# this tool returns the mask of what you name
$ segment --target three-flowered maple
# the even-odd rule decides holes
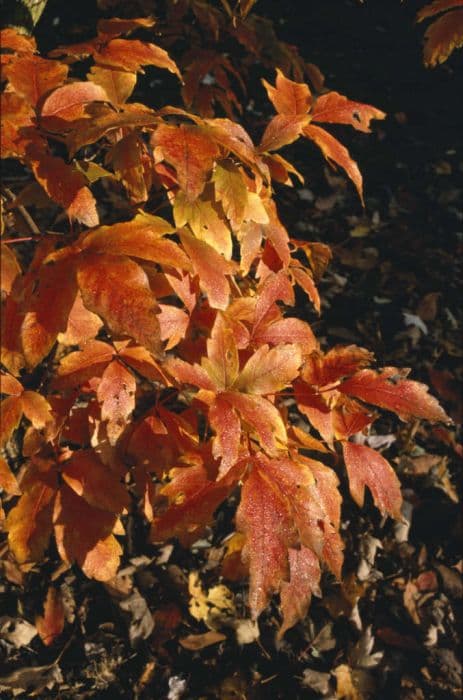
[[[101,20],[96,39],[55,50],[50,58],[39,57],[34,41],[7,29],[2,36],[4,72],[2,156],[19,160],[30,172],[51,210],[63,211],[70,222],[65,233],[34,233],[34,254],[17,256],[12,241],[2,244],[2,434],[2,446],[22,429],[22,464],[19,474],[4,458],[0,463],[0,485],[8,495],[6,525],[10,550],[24,568],[42,559],[53,537],[63,563],[77,563],[87,576],[106,581],[115,575],[121,558],[124,515],[135,506],[151,524],[150,539],[156,543],[175,536],[188,546],[212,523],[215,511],[232,492],[242,488],[235,521],[244,564],[250,575],[249,606],[256,619],[275,592],[281,594],[282,634],[306,614],[312,594],[318,592],[322,566],[341,577],[344,545],[339,533],[341,499],[335,467],[342,452],[353,499],[362,506],[367,487],[381,513],[401,518],[400,484],[393,468],[382,455],[354,439],[368,430],[376,417],[375,406],[395,412],[403,421],[412,416],[446,422],[447,416],[425,388],[397,368],[376,369],[371,352],[355,345],[323,351],[307,321],[287,314],[299,286],[319,313],[317,283],[330,259],[328,246],[290,238],[275,204],[273,182],[291,184],[302,176],[278,151],[301,137],[313,142],[328,161],[346,171],[363,202],[362,175],[346,148],[322,125],[343,124],[368,133],[371,120],[384,118],[384,112],[322,88],[314,68],[315,91],[302,79],[291,80],[279,67],[274,85],[263,83],[275,111],[257,146],[243,127],[234,121],[225,71],[235,70],[229,62],[215,67],[222,80],[207,100],[198,63],[191,62],[183,89],[186,107],[151,108],[128,100],[145,65],[181,74],[167,51],[152,42],[124,37],[135,30],[150,32],[153,20]],[[104,181],[136,208],[129,220],[114,222],[99,205],[96,182]],[[45,640],[61,633],[61,604],[51,588],[39,623]],[[241,3],[232,21],[245,46],[244,21],[253,3]],[[72,78],[72,68],[86,59],[87,77]],[[221,102],[226,116],[214,117],[212,105]],[[159,200],[169,213],[157,215]]]

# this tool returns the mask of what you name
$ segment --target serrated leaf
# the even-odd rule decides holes
[[[285,445],[287,441],[287,436],[285,426],[278,409],[269,401],[263,397],[235,392],[228,391],[223,393],[223,398],[237,410],[240,415],[242,420],[255,432],[263,449],[270,455],[276,454],[281,446]]]
[[[216,200],[221,203],[224,212],[233,229],[239,228],[243,220],[245,210],[248,199],[248,191],[240,170],[231,160],[225,160],[216,164],[212,179],[214,183],[215,193]]]
[[[303,129],[305,136],[316,143],[329,163],[338,165],[343,168],[356,187],[363,205],[363,179],[357,164],[351,157],[347,149],[336,139],[330,134],[320,127],[310,124]]]
[[[187,223],[197,238],[204,241],[221,254],[229,261],[232,256],[232,239],[230,230],[223,218],[223,214],[219,210],[215,203],[211,201],[203,199],[197,199],[193,202],[189,202],[183,192],[179,192],[175,198],[173,211],[176,226],[180,228]]]
[[[431,421],[451,422],[449,418],[436,399],[428,393],[428,387],[421,383],[406,379],[407,371],[392,367],[385,367],[380,372],[364,369],[359,371],[352,377],[341,383],[338,389],[342,392],[367,402],[395,412],[403,420],[407,420],[412,417],[422,418]]]
[[[290,581],[282,581],[280,594],[281,608],[283,616],[283,621],[278,633],[278,638],[282,638],[286,631],[292,627],[300,620],[304,619],[308,611],[313,592],[319,593],[319,585],[321,574],[319,563],[314,553],[306,546],[299,549],[289,548]]]
[[[35,107],[40,98],[43,94],[52,90],[65,81],[68,73],[68,66],[60,62],[51,60],[47,60],[37,56],[27,55],[12,62],[6,69],[5,74],[9,81],[15,92],[26,100],[28,104]]]
[[[268,152],[278,150],[283,147],[292,143],[299,138],[303,129],[308,123],[310,119],[309,115],[303,114],[296,114],[292,115],[284,114],[278,114],[270,121],[265,130],[259,148],[260,152]]]
[[[81,350],[70,353],[61,359],[54,382],[55,388],[69,388],[78,387],[94,377],[99,377],[107,365],[112,359],[115,351],[109,344],[96,340],[91,340],[86,343]]]
[[[232,274],[235,269],[235,265],[232,261],[228,261],[213,248],[203,241],[198,240],[184,229],[180,234],[181,241],[184,248],[192,263],[194,269],[199,278],[200,287],[207,295],[210,307],[223,310],[227,308],[229,302],[230,288],[226,275]]]
[[[295,537],[293,522],[288,509],[288,504],[273,483],[267,479],[264,472],[255,465],[242,488],[240,504],[236,514],[237,529],[246,536],[246,543],[242,555],[245,562],[249,564],[250,579],[249,590],[249,603],[253,619],[257,618],[269,601],[271,594],[278,591],[282,580],[288,579],[289,570],[288,555],[288,547],[294,543]]]
[[[302,359],[301,352],[298,345],[286,344],[270,348],[266,345],[261,346],[249,359],[240,374],[237,383],[237,388],[252,394],[270,394],[283,390],[298,374]]]
[[[389,463],[376,451],[366,446],[347,442],[343,442],[343,454],[349,478],[349,486],[352,497],[359,506],[363,506],[365,485],[371,491],[375,504],[381,512],[397,519],[401,519],[401,509],[402,499],[399,480]]]
[[[286,78],[280,69],[277,69],[277,74],[275,87],[271,86],[266,80],[262,81],[267,92],[269,98],[278,113],[286,115],[301,115],[305,114],[309,111],[312,101],[312,97],[309,88],[306,84],[295,82]]]
[[[181,78],[180,73],[175,63],[169,56],[165,50],[154,44],[137,40],[113,39],[100,50],[94,53],[94,59],[97,64],[104,66],[108,66],[128,71],[139,72],[142,66],[150,65],[165,69]]]
[[[60,343],[67,346],[78,345],[82,346],[88,341],[94,339],[103,324],[102,320],[98,316],[87,309],[83,304],[80,292],[78,292],[73,305],[70,310],[66,328],[64,332],[58,334],[57,338]]]
[[[316,122],[349,124],[360,131],[367,133],[371,131],[369,122],[373,119],[384,119],[386,114],[380,110],[370,105],[352,101],[337,92],[329,92],[318,97],[313,107],[311,114],[312,120]]]
[[[37,615],[35,619],[35,626],[40,637],[45,646],[50,646],[54,641],[63,632],[65,619],[63,602],[60,592],[54,586],[50,586],[45,599],[43,609],[43,615]]]
[[[208,415],[210,424],[212,429],[215,433],[215,437],[213,443],[213,456],[217,459],[221,459],[221,463],[219,474],[221,476],[225,475],[234,464],[238,461],[239,455],[239,449],[241,438],[241,422],[234,408],[227,402],[223,396],[219,394],[210,407]]]
[[[463,45],[463,10],[455,10],[449,12],[435,20],[426,30],[424,39],[425,41],[423,55],[425,65],[429,67],[434,67],[447,59],[454,49],[459,48]]]

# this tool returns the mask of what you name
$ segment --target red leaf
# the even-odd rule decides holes
[[[63,632],[65,619],[64,614],[64,608],[60,592],[52,586],[49,586],[44,604],[43,615],[36,616],[35,623],[38,633],[42,641],[46,646],[50,646],[54,641]]]
[[[110,444],[114,445],[127,425],[130,416],[135,407],[136,380],[133,374],[125,368],[121,362],[115,360],[108,365],[104,371],[97,389],[97,398],[101,406],[101,419],[107,422],[106,430]]]
[[[352,377],[341,384],[338,388],[342,392],[372,404],[377,405],[395,412],[403,420],[407,420],[411,417],[421,418],[433,421],[451,422],[449,418],[434,397],[428,394],[428,387],[424,384],[406,379],[407,371],[391,367],[385,367],[380,372],[364,369],[359,371]]]
[[[288,549],[295,541],[293,522],[288,509],[288,504],[274,484],[267,478],[262,470],[255,466],[242,487],[240,504],[236,515],[237,529],[246,535],[246,544],[243,550],[243,558],[250,568],[249,603],[253,619],[257,618],[269,601],[271,594],[278,591],[282,580],[287,579],[289,574],[288,557]]]
[[[142,18],[132,18],[128,19],[124,18],[113,17],[109,19],[99,19],[97,23],[98,36],[113,37],[129,33],[141,27],[144,28],[151,28],[157,21],[150,17]]]
[[[334,163],[342,167],[354,184],[357,190],[363,205],[363,179],[357,164],[351,157],[347,149],[336,139],[330,134],[323,129],[312,124],[305,127],[303,132],[306,137],[314,141],[321,150],[328,162],[332,164]]]
[[[365,485],[369,488],[372,494],[375,504],[382,514],[387,514],[397,519],[401,519],[401,509],[402,499],[399,480],[389,463],[376,451],[366,446],[343,441],[343,454],[349,478],[349,486],[352,497],[359,506],[363,506]]]
[[[180,308],[169,305],[159,304],[160,313],[158,317],[160,325],[161,341],[168,341],[164,349],[167,351],[173,348],[185,337],[190,320],[188,315]]]
[[[298,115],[305,114],[309,111],[312,101],[312,97],[309,88],[306,84],[292,81],[285,77],[280,69],[277,69],[276,85],[274,87],[264,80],[262,81],[269,97],[277,112],[286,115]]]
[[[64,562],[71,563],[75,560],[89,578],[93,578],[100,581],[106,581],[114,577],[117,571],[122,550],[112,532],[116,522],[116,516],[112,514],[89,505],[84,499],[79,497],[64,483],[57,495],[53,516],[55,535],[58,551]]]
[[[170,358],[165,362],[163,366],[166,371],[173,376],[175,380],[182,384],[184,383],[193,385],[202,389],[215,392],[217,388],[214,382],[204,368],[196,364],[192,365],[178,358]]]
[[[112,332],[118,335],[129,335],[156,355],[160,353],[160,330],[157,315],[158,307],[150,289],[148,278],[140,266],[125,256],[91,254],[84,257],[79,265],[77,277],[84,304],[88,309],[102,317]]]
[[[298,621],[304,619],[309,609],[312,593],[319,593],[319,585],[321,574],[319,563],[314,553],[308,547],[302,547],[298,550],[290,548],[289,552],[290,582],[282,581],[280,596],[283,621],[278,633],[278,638],[281,639],[287,630],[294,626]]]
[[[163,124],[156,129],[153,137],[155,146],[160,149],[164,159],[176,169],[179,185],[190,202],[198,198],[204,188],[206,180],[219,153],[219,149],[212,139],[200,131],[198,127],[183,124],[176,127]]]
[[[115,473],[108,467],[104,465],[93,450],[78,450],[72,454],[71,458],[65,463],[62,473],[62,477],[67,484],[76,494],[84,499],[91,506],[113,513],[121,514],[129,505],[129,498],[126,488],[120,482]]]
[[[19,32],[15,29],[9,28],[5,28],[0,31],[0,44],[3,49],[7,49],[19,54],[26,54],[35,53],[37,49],[35,40],[33,37],[27,36]]]
[[[316,122],[349,124],[358,130],[367,133],[371,131],[370,126],[371,119],[384,119],[386,114],[380,110],[370,105],[352,101],[337,92],[330,92],[317,98],[311,113],[312,120]]]
[[[211,335],[207,342],[207,349],[208,357],[203,359],[202,364],[218,389],[224,389],[231,388],[237,379],[239,371],[239,363],[238,350],[233,332],[222,314],[219,312],[216,317],[212,330]]]

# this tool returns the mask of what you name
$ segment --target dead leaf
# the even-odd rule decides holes
[[[180,645],[184,648],[194,652],[225,640],[227,636],[215,631],[209,631],[203,634],[189,635],[179,640]]]

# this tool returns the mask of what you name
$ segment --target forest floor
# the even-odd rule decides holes
[[[45,698],[155,698],[159,700],[319,698],[438,700],[461,697],[462,679],[461,657],[463,606],[463,562],[459,500],[463,487],[461,434],[463,373],[461,267],[463,240],[463,195],[462,104],[461,56],[432,72],[422,68],[418,35],[412,24],[414,2],[407,8],[366,8],[354,2],[340,2],[335,24],[323,2],[306,11],[302,24],[290,9],[279,32],[326,72],[328,86],[352,98],[369,102],[388,112],[388,119],[375,127],[374,135],[341,135],[361,167],[366,185],[366,208],[363,212],[346,178],[324,167],[315,152],[296,146],[290,155],[305,177],[305,186],[279,191],[280,213],[292,236],[331,244],[334,258],[321,284],[322,316],[316,317],[301,298],[301,309],[326,347],[353,342],[374,351],[380,365],[411,367],[413,378],[428,383],[458,427],[434,427],[423,422],[403,423],[385,414],[367,443],[383,452],[395,467],[403,485],[405,523],[382,519],[369,500],[361,510],[349,500],[346,482],[341,484],[344,499],[342,533],[347,547],[342,584],[325,574],[322,597],[313,599],[308,617],[277,641],[278,611],[275,604],[259,620],[260,636],[247,618],[245,581],[219,580],[218,569],[232,525],[234,497],[217,513],[217,527],[187,552],[174,542],[163,547],[147,546],[144,527],[130,516],[126,523],[128,544],[124,567],[110,586],[90,581],[75,569],[63,571],[52,555],[44,568],[24,575],[10,562],[0,583],[0,697],[27,696]],[[61,578],[69,623],[55,644],[46,648],[35,633],[34,612],[43,596],[43,572]],[[269,1],[266,11],[277,16],[279,3]],[[346,34],[335,44],[343,26]]]

